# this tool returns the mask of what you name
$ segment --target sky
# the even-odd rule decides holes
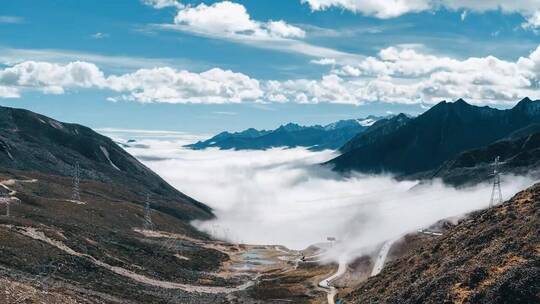
[[[3,0],[0,9],[0,105],[30,109],[63,121],[76,122],[96,128],[121,128],[180,131],[201,134],[254,127],[268,130],[289,122],[304,124],[323,124],[343,119],[403,112],[417,115],[439,101],[463,98],[474,104],[508,108],[524,97],[540,98],[540,1],[472,0],[247,0],[239,1],[161,0],[71,1],[67,0]]]

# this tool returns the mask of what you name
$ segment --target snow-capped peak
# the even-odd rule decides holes
[[[368,118],[364,119],[357,120],[357,121],[360,125],[364,127],[368,127],[374,124],[377,120],[372,118]]]

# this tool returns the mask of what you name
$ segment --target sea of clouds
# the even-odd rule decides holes
[[[492,185],[482,184],[471,188],[456,190],[437,181],[429,185],[418,186],[416,181],[397,181],[388,175],[355,175],[345,178],[319,164],[337,155],[334,151],[313,152],[303,148],[287,149],[274,149],[263,151],[239,151],[210,149],[199,151],[187,149],[182,146],[194,142],[202,137],[176,132],[148,132],[108,129],[101,132],[124,142],[129,138],[136,139],[128,151],[182,192],[212,207],[216,215],[216,220],[192,223],[198,228],[224,240],[253,244],[281,244],[293,249],[302,249],[314,244],[325,242],[329,236],[339,240],[332,250],[332,260],[348,260],[364,254],[370,254],[384,242],[429,226],[442,219],[461,216],[472,211],[488,207]],[[535,182],[528,177],[503,176],[503,194],[506,199]]]

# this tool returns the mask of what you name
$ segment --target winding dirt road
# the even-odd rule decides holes
[[[384,267],[385,262],[391,247],[395,241],[396,240],[390,240],[385,242],[380,250],[372,270],[371,276],[375,276],[379,274],[382,270]]]
[[[340,261],[339,264],[337,271],[331,276],[323,280],[319,283],[319,286],[327,290],[327,300],[329,304],[335,304],[335,297],[337,293],[337,289],[333,286],[331,285],[332,281],[338,278],[344,274],[346,272],[347,268],[347,263],[344,261]]]
[[[117,274],[131,279],[137,282],[162,288],[167,289],[180,289],[188,292],[214,294],[229,293],[244,290],[253,285],[254,281],[249,281],[241,285],[234,287],[225,287],[194,285],[184,284],[154,279],[131,271],[124,268],[110,265],[95,258],[87,254],[77,252],[63,243],[48,237],[41,231],[33,227],[9,226],[3,225],[9,228],[14,228],[21,234],[36,240],[43,242],[59,249],[70,255],[85,258],[89,260],[94,264]]]

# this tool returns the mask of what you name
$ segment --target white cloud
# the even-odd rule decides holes
[[[137,140],[151,148],[128,148],[130,152],[184,193],[214,208],[218,219],[194,224],[198,227],[220,238],[252,244],[282,244],[295,249],[303,249],[312,244],[324,242],[329,235],[338,238],[332,259],[349,258],[369,253],[382,242],[428,226],[444,218],[458,216],[473,210],[486,208],[489,201],[490,187],[486,185],[460,190],[453,189],[436,182],[432,185],[410,190],[415,182],[397,182],[389,176],[372,176],[356,175],[346,178],[318,165],[336,155],[332,151],[312,152],[302,149],[273,149],[265,151],[223,151],[211,149],[196,152],[182,148],[187,139],[167,140],[149,139],[146,133],[147,139]],[[507,197],[529,185],[532,181],[522,178],[513,177],[505,180],[503,194]]]
[[[20,94],[19,94],[18,90],[12,87],[0,86],[0,98],[20,98]]]
[[[114,91],[120,95],[109,97],[112,101],[125,100],[144,102],[182,103],[296,102],[301,103],[339,103],[360,105],[369,102],[380,102],[414,104],[432,103],[460,98],[479,104],[511,104],[526,96],[540,100],[540,46],[528,56],[512,61],[501,60],[493,56],[458,59],[428,53],[414,45],[404,45],[381,49],[377,56],[365,58],[354,64],[333,64],[328,74],[318,79],[258,80],[241,73],[215,68],[199,73],[165,67],[139,69],[133,72],[107,75],[94,64],[78,61],[64,64],[30,61],[15,64],[0,70],[1,96],[15,98],[26,90],[37,90],[47,94],[62,94],[66,90],[77,88],[90,88]],[[313,62],[319,64],[331,64],[333,60],[324,58]]]
[[[540,11],[537,11],[532,15],[527,18],[526,22],[522,23],[521,25],[523,29],[530,30],[538,30],[536,29],[540,28]]]
[[[183,103],[236,103],[244,101],[254,101],[263,96],[258,81],[240,73],[215,68],[201,73],[196,73],[168,68],[141,69],[127,74],[106,76],[96,65],[85,62],[74,62],[63,65],[43,62],[26,61],[4,69],[0,71],[0,97],[7,97],[14,98],[19,97],[21,91],[28,90],[37,90],[47,94],[63,94],[66,89],[83,88],[106,89],[121,93],[121,96],[115,97],[111,100],[129,100],[141,102]]]
[[[322,59],[314,60],[309,61],[314,64],[321,65],[334,65],[336,64],[336,60],[332,58],[320,58]]]
[[[455,11],[464,10],[461,15],[463,21],[467,15],[468,11],[478,12],[495,11],[500,11],[504,13],[515,13],[520,14],[527,20],[522,26],[526,29],[531,29],[538,28],[540,21],[538,14],[540,14],[540,1],[536,0],[523,0],[519,1],[511,0],[409,0],[301,0],[302,3],[306,3],[310,6],[312,10],[325,10],[334,7],[345,9],[353,12],[384,19],[389,18],[397,17],[405,14],[426,11],[436,10],[442,7]]]
[[[128,95],[122,95],[123,99],[145,102],[186,103],[238,103],[244,101],[254,101],[260,98],[263,94],[259,86],[259,82],[243,74],[215,68],[202,73],[194,73],[186,71],[178,71],[167,67],[162,68],[145,69],[119,76],[111,76],[107,79],[108,87],[114,91],[123,92],[129,92]]]
[[[291,25],[282,20],[277,21],[269,21],[266,26],[270,34],[278,37],[291,38],[304,38],[306,35],[305,31],[297,27]]]
[[[302,0],[302,3],[308,3],[313,10],[325,10],[332,7],[337,7],[364,14],[370,16],[374,16],[380,18],[390,18],[399,16],[407,13],[423,11],[430,8],[429,1],[427,0]]]
[[[100,88],[105,86],[105,79],[103,74],[98,67],[93,64],[84,62],[73,62],[66,65],[62,65],[45,62],[40,62],[28,61],[0,70],[0,86],[7,87],[17,94],[22,89],[36,89],[48,94],[60,94],[64,92],[64,87],[80,87],[85,88],[96,87]]]
[[[241,4],[228,1],[222,1],[209,5],[202,3],[196,6],[188,6],[178,11],[173,23],[165,24],[149,25],[151,29],[182,31],[195,35],[234,42],[256,47],[300,54],[313,57],[328,57],[345,62],[354,62],[364,57],[329,48],[313,45],[302,40],[307,34],[302,28],[288,23],[283,20],[273,21],[275,20],[261,21],[252,19],[245,7]]]
[[[192,30],[197,31],[215,33],[253,33],[260,29],[260,25],[256,22],[252,20],[244,6],[240,4],[225,1],[212,4],[209,6],[203,3],[195,7],[188,7],[179,11],[175,18],[175,24],[183,25]]]
[[[151,6],[157,9],[161,9],[169,7],[174,7],[180,9],[184,7],[179,1],[173,0],[142,0],[142,2],[146,5]]]
[[[298,94],[302,94],[302,98],[316,103],[334,98],[334,102],[344,101],[359,104],[363,102],[378,101],[407,103],[436,102],[445,99],[464,98],[477,103],[512,103],[525,96],[540,98],[540,93],[537,89],[540,77],[540,47],[527,57],[522,57],[515,62],[502,60],[492,56],[476,58],[474,57],[461,60],[424,53],[413,48],[399,47],[390,47],[380,51],[377,57],[367,57],[357,65],[342,65],[331,71],[336,75],[332,84],[332,94],[327,94],[328,76],[319,81],[295,81],[294,86],[285,82],[275,90],[289,93],[288,99],[294,99]]]
[[[270,81],[266,83],[264,88],[267,95],[267,99],[273,101],[279,101],[286,100],[301,103],[333,103],[356,104],[360,104],[364,102],[357,97],[361,97],[355,93],[362,88],[352,81],[348,82],[336,75],[324,75],[320,80],[312,80],[304,79],[281,81]],[[279,98],[280,100],[275,100]]]
[[[224,1],[208,5],[202,3],[195,7],[187,7],[179,11],[175,18],[174,23],[185,30],[200,33],[204,33],[212,35],[238,35],[246,37],[250,37],[266,39],[279,38],[301,38],[305,36],[305,32],[299,28],[289,24],[282,20],[278,21],[260,22],[252,19],[243,5],[228,1]]]
[[[91,35],[92,38],[97,39],[102,39],[110,37],[110,35],[106,33],[98,32],[96,33]]]

